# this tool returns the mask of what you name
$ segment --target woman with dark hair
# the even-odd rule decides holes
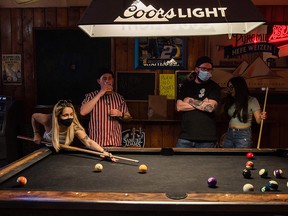
[[[70,100],[59,100],[53,109],[53,113],[51,114],[35,113],[32,115],[31,122],[34,134],[34,138],[33,139],[35,143],[40,144],[42,139],[47,142],[51,142],[54,148],[58,152],[60,149],[60,144],[66,145],[70,145],[73,141],[75,136],[88,148],[102,153],[100,157],[110,157],[112,161],[116,162],[116,159],[102,147],[97,143],[93,140],[88,137],[84,129],[80,123],[76,114],[75,109]],[[40,124],[44,126],[45,131],[42,138],[39,132],[39,128]]]
[[[253,144],[252,140],[252,136],[251,127],[253,116],[254,116],[256,123],[260,124],[262,120],[266,119],[266,112],[262,112],[260,105],[258,101],[255,97],[250,96],[247,84],[244,78],[240,76],[238,76],[230,79],[227,84],[228,94],[225,99],[224,108],[225,113],[229,115],[230,118],[229,125],[223,145],[224,148],[250,148]]]

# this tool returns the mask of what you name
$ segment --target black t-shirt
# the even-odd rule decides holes
[[[201,111],[196,109],[191,111],[183,111],[182,116],[182,129],[179,138],[194,141],[216,141],[217,139],[216,125],[215,120],[215,116],[214,112],[210,113],[205,111]],[[201,84],[197,84],[194,80],[190,81],[185,81],[180,88],[179,94],[177,99],[182,100],[187,97],[191,97],[198,100],[203,100],[206,98],[216,100],[218,103],[220,96],[220,88],[218,84],[211,80]]]

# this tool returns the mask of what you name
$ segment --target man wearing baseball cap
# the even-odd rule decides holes
[[[119,94],[114,91],[114,76],[112,71],[106,68],[101,68],[98,72],[97,81],[100,86],[100,90],[93,91],[85,95],[85,98],[82,102],[80,110],[80,114],[84,116],[90,113],[89,129],[89,137],[104,147],[113,146],[122,146],[122,129],[121,120],[126,120],[131,118],[127,105],[122,95]]]
[[[215,116],[214,112],[218,104],[220,96],[220,88],[218,84],[211,80],[213,69],[213,64],[211,59],[206,56],[202,56],[196,61],[195,70],[183,84],[180,89],[177,99],[177,111],[182,112],[182,128],[176,147],[185,148],[210,148],[215,146],[217,139]]]

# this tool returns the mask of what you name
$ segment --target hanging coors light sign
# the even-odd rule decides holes
[[[237,1],[225,0],[179,0],[175,1],[159,0],[138,0],[134,1],[128,0],[93,0],[91,4],[87,9],[78,24],[79,27],[92,37],[135,36],[180,36],[203,35],[234,34],[245,34],[265,22],[262,16],[250,0],[241,0],[241,5]]]
[[[195,9],[189,8],[184,9],[182,8],[171,8],[167,11],[164,11],[162,8],[158,9],[154,8],[152,5],[146,6],[140,1],[135,1],[130,7],[125,10],[122,16],[118,16],[113,22],[168,22],[174,18],[183,19],[195,17],[200,19],[205,17],[207,18],[212,17],[216,18],[217,17],[226,17],[225,11],[227,10],[227,7],[209,8],[193,8]]]

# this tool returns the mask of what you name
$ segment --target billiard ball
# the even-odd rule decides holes
[[[254,167],[254,163],[251,161],[247,161],[246,164],[246,168],[249,169],[253,169]]]
[[[244,169],[242,172],[243,177],[246,178],[250,178],[251,176],[251,171],[248,169]]]
[[[273,171],[274,176],[277,178],[282,178],[283,171],[281,169],[277,169]]]
[[[103,165],[99,163],[97,163],[94,167],[94,171],[97,172],[101,172],[103,169]]]
[[[262,186],[264,187],[261,187],[260,191],[263,192],[271,191],[269,190],[271,189],[267,186]]]
[[[146,173],[148,169],[148,168],[145,164],[141,164],[143,165],[140,165],[138,169],[139,171],[139,173]]]
[[[243,186],[243,191],[246,192],[250,192],[254,191],[254,186],[252,184],[248,184],[248,183]]]
[[[264,169],[260,169],[259,172],[260,177],[263,178],[267,178],[268,176],[268,170]]]
[[[267,186],[271,189],[269,190],[273,190],[274,192],[274,190],[278,190],[278,184],[275,180],[271,180],[267,183],[269,184]]]
[[[248,152],[246,155],[247,158],[249,159],[253,159],[254,158],[254,154],[252,152]]]
[[[27,184],[27,180],[26,177],[22,176],[19,176],[17,179],[17,183],[22,186],[23,186]]]
[[[217,181],[218,180],[214,177],[209,177],[211,178],[208,178],[207,182],[209,187],[216,187]]]

